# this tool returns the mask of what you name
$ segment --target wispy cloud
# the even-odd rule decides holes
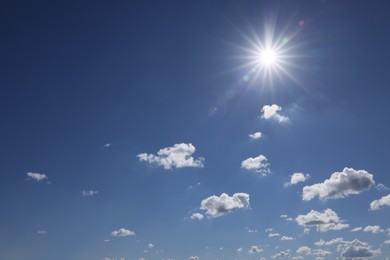
[[[192,167],[199,168],[203,167],[204,158],[200,157],[196,159],[191,156],[195,153],[196,149],[191,143],[186,144],[185,142],[180,144],[175,144],[174,146],[161,149],[158,151],[157,155],[144,153],[137,155],[140,161],[145,161],[152,165],[161,166],[167,170],[174,168],[179,168]]]
[[[375,184],[373,179],[373,175],[364,170],[355,170],[352,168],[344,168],[342,172],[336,172],[332,174],[330,178],[326,180],[322,183],[318,183],[310,186],[305,186],[303,189],[302,199],[308,201],[309,201],[318,196],[322,200],[343,198],[353,194],[358,194],[368,189]]]
[[[286,116],[284,116],[279,113],[282,109],[283,108],[275,104],[271,105],[267,105],[263,106],[262,110],[262,115],[261,117],[267,120],[272,119],[273,119],[281,123],[288,122],[289,122],[289,118]]]
[[[81,193],[83,197],[91,197],[99,193],[99,191],[95,190],[83,190]]]
[[[225,214],[236,210],[241,209],[249,208],[250,206],[249,200],[250,200],[249,194],[245,193],[236,193],[230,197],[227,193],[222,193],[219,197],[214,195],[207,198],[202,201],[200,209],[205,210],[207,216],[214,218],[219,217]]]

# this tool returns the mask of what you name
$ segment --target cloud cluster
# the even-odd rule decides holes
[[[282,110],[282,107],[279,106],[275,104],[272,105],[267,105],[263,106],[262,110],[262,115],[261,117],[267,120],[272,119],[276,120],[281,123],[288,122],[289,120],[289,118],[278,113]]]
[[[342,251],[341,256],[344,259],[361,259],[370,258],[381,255],[381,250],[379,249],[375,250],[367,243],[360,241],[357,239],[339,246],[338,251]]]
[[[344,238],[336,238],[334,239],[333,239],[329,241],[325,241],[321,239],[318,241],[314,243],[317,246],[328,246],[336,244],[341,244],[347,242],[342,239]]]
[[[262,133],[260,132],[256,132],[252,134],[249,134],[249,138],[252,140],[256,140],[261,138],[262,137]]]
[[[308,214],[304,215],[300,215],[295,218],[297,219],[295,219],[297,223],[305,228],[310,228],[314,227],[320,232],[326,232],[332,230],[340,230],[349,227],[349,224],[342,223],[342,222],[337,214],[337,213],[330,209],[326,209],[326,210],[322,212],[314,211],[316,210],[311,210]]]
[[[332,174],[330,178],[326,180],[322,183],[318,183],[310,186],[305,186],[303,189],[302,200],[309,201],[318,196],[322,200],[343,198],[353,194],[358,194],[368,189],[375,184],[373,179],[373,175],[364,170],[355,170],[352,168],[344,168],[342,172],[336,172]]]
[[[119,237],[134,236],[135,234],[135,232],[128,230],[124,228],[120,228],[122,229],[115,230],[111,232],[111,236],[115,237]]]
[[[260,155],[258,156],[253,158],[251,157],[242,161],[241,166],[241,168],[243,168],[247,170],[252,170],[258,172],[268,173],[270,172],[269,168],[270,164],[269,165],[268,160],[264,155]]]
[[[236,193],[230,197],[227,193],[222,193],[219,197],[214,195],[207,198],[202,201],[200,209],[205,210],[207,216],[214,218],[224,215],[226,213],[234,211],[238,209],[242,209],[250,207],[249,198],[250,200],[249,194],[245,193]]]
[[[280,252],[270,257],[273,259],[289,258],[291,257],[290,253],[287,251],[280,251]]]
[[[300,254],[304,254],[309,255],[311,254],[311,248],[310,248],[306,246],[303,246],[299,247],[296,251],[296,253]]]
[[[158,151],[157,155],[144,153],[138,154],[139,161],[143,161],[147,162],[152,165],[161,166],[166,170],[174,168],[183,168],[188,167],[203,168],[204,157],[200,157],[196,159],[191,156],[195,153],[196,149],[191,143],[188,144],[184,143],[176,144],[172,147],[163,148]]]
[[[370,210],[378,210],[386,206],[390,206],[390,194],[388,195],[383,197],[377,200],[372,201],[370,204]]]
[[[48,180],[47,179],[49,178],[44,174],[39,173],[27,172],[27,176],[31,179],[38,181]]]

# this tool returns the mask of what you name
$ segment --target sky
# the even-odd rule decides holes
[[[0,5],[0,119],[1,160],[0,167],[0,259],[16,260],[77,259],[175,260],[354,259],[390,259],[390,177],[388,168],[390,123],[388,113],[390,54],[390,20],[387,1],[288,0],[272,1],[87,1],[3,1]]]

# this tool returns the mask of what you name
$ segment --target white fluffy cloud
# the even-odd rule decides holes
[[[390,206],[390,194],[388,195],[383,197],[377,200],[372,201],[370,204],[370,210],[378,210],[386,206]]]
[[[227,193],[222,193],[219,197],[214,195],[207,198],[202,201],[200,209],[206,210],[206,215],[213,218],[221,216],[226,213],[234,211],[234,210],[247,208],[251,205],[249,202],[250,198],[249,194],[245,193],[236,193],[230,197]]]
[[[200,213],[193,213],[190,218],[193,219],[202,220],[204,217],[204,215]]]
[[[368,189],[375,184],[373,179],[373,175],[364,170],[355,170],[352,168],[344,168],[342,172],[336,172],[332,174],[330,178],[326,180],[322,183],[318,183],[313,185],[304,187],[302,196],[303,200],[309,201],[317,196],[322,200],[343,198],[353,194],[358,194]]]
[[[269,168],[270,164],[269,165],[268,160],[264,155],[260,155],[258,156],[253,158],[251,157],[243,161],[242,160],[241,167],[247,170],[252,170],[258,172],[268,173],[270,172]]]
[[[249,134],[249,138],[252,140],[256,140],[261,138],[262,137],[262,133],[260,132],[254,132],[256,133]]]
[[[140,161],[145,161],[152,165],[162,166],[164,169],[168,170],[174,168],[179,168],[192,167],[199,168],[203,167],[204,158],[200,157],[196,159],[191,156],[195,153],[196,149],[191,143],[188,144],[184,143],[176,144],[172,147],[163,148],[158,151],[157,155],[152,154],[142,153],[137,155]]]
[[[381,250],[379,249],[375,250],[367,243],[360,241],[356,239],[343,245],[340,245],[339,250],[340,251],[342,251],[341,256],[344,259],[363,259],[370,258],[381,255]]]
[[[296,251],[296,253],[300,254],[304,254],[309,255],[311,254],[311,248],[306,246],[303,246],[299,247]]]
[[[271,105],[267,105],[263,106],[262,110],[262,115],[261,117],[267,120],[272,119],[276,120],[281,123],[290,121],[289,120],[289,118],[278,113],[282,110],[282,107],[279,106],[275,104]]]
[[[135,234],[135,232],[128,230],[124,228],[120,228],[122,229],[115,230],[111,232],[111,236],[115,237],[119,237],[134,236]]]
[[[38,181],[48,180],[47,179],[49,178],[44,174],[39,173],[27,172],[27,176],[31,179]]]
[[[299,173],[293,173],[291,176],[290,182],[285,183],[284,185],[285,187],[298,184],[300,182],[304,182],[310,178],[310,176],[309,174]]]
[[[91,197],[99,193],[99,191],[90,190],[88,191],[84,190],[81,192],[83,197]]]
[[[263,249],[259,248],[261,247],[255,246],[251,246],[249,250],[248,251],[249,254],[253,254],[263,252]]]
[[[295,218],[297,219],[295,219],[297,223],[305,228],[310,228],[314,227],[320,232],[326,232],[332,230],[340,230],[349,227],[349,224],[342,223],[342,222],[338,216],[337,213],[330,209],[326,209],[326,210],[322,212],[314,211],[316,210],[311,210],[308,214],[304,215],[300,215]]]

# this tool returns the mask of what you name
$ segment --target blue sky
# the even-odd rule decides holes
[[[388,3],[384,1],[303,1],[85,1],[8,1],[1,3],[0,80],[1,149],[0,216],[0,258],[13,260],[78,259],[173,259],[177,260],[240,259],[387,259],[390,255],[390,179],[387,167],[390,125],[388,111],[390,55]],[[276,60],[266,63],[262,54],[266,50],[275,51]]]

